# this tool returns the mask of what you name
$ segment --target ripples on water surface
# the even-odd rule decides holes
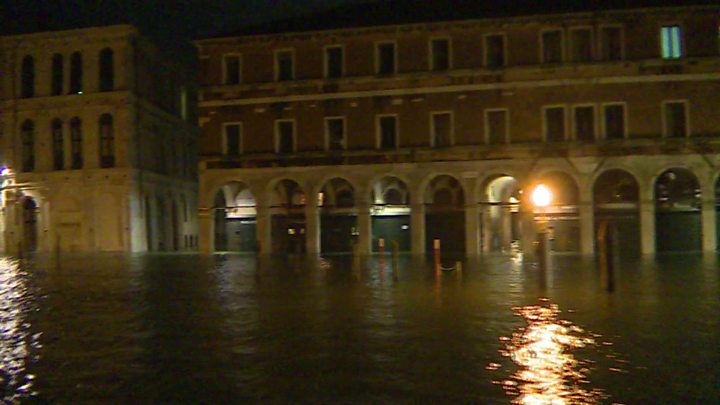
[[[390,260],[357,264],[345,256],[318,260],[296,258],[258,261],[250,256],[157,255],[153,256],[102,256],[66,258],[60,267],[46,260],[0,261],[0,365],[4,402],[34,401],[57,403],[111,402],[116,403],[509,403],[543,403],[551,393],[560,394],[556,402],[685,403],[716,403],[720,395],[720,278],[716,257],[662,256],[657,260],[623,264],[618,272],[615,292],[609,295],[601,290],[592,260],[570,256],[556,257],[554,270],[542,273],[532,264],[497,256],[465,264],[463,272],[434,272],[430,263],[402,256],[397,271]]]

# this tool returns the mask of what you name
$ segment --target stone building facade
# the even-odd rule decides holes
[[[197,165],[196,86],[190,66],[166,55],[130,25],[104,27],[0,37],[0,124],[4,149],[3,158],[2,189],[3,245],[6,251],[65,252],[175,250],[194,249],[197,239]]]
[[[202,132],[199,199],[200,251],[237,250],[328,252],[349,251],[354,243],[363,252],[371,252],[382,238],[414,253],[427,252],[438,238],[446,249],[471,254],[530,247],[538,226],[550,228],[555,250],[593,253],[597,226],[604,220],[621,229],[623,250],[647,254],[667,250],[717,250],[717,195],[720,158],[720,6],[687,6],[519,16],[411,24],[358,27],[297,32],[261,32],[196,41],[200,60],[199,120]],[[536,184],[546,184],[556,196],[549,207],[533,207],[529,197]]]

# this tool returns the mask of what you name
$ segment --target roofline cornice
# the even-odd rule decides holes
[[[137,28],[129,24],[119,24],[115,25],[83,28],[78,29],[51,31],[47,31],[25,34],[0,36],[0,47],[5,47],[22,43],[42,42],[52,40],[86,39],[90,36],[97,35],[99,39],[118,38],[138,36],[139,32]]]
[[[220,45],[231,42],[256,43],[293,40],[306,40],[310,37],[353,36],[363,34],[399,32],[404,32],[418,30],[446,29],[450,26],[462,28],[478,24],[486,24],[490,21],[502,24],[522,24],[550,18],[587,18],[596,16],[626,14],[651,13],[673,14],[679,12],[693,12],[709,10],[720,11],[720,5],[692,5],[690,6],[652,7],[625,9],[612,9],[592,11],[538,14],[508,17],[490,17],[461,20],[450,20],[401,24],[394,24],[309,31],[298,31],[267,34],[255,34],[228,36],[223,37],[202,39],[191,41],[193,45],[199,48],[206,46]]]

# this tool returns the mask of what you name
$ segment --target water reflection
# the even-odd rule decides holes
[[[501,353],[512,360],[519,369],[509,378],[502,382],[502,386],[508,395],[515,397],[512,403],[523,404],[595,404],[608,396],[601,390],[596,388],[585,388],[589,383],[587,376],[590,364],[575,357],[573,353],[577,349],[596,345],[595,340],[589,333],[569,321],[557,318],[560,312],[558,306],[543,299],[541,304],[514,308],[515,314],[526,321],[527,325],[519,328],[510,338],[500,338],[506,344]],[[492,363],[487,367],[492,370],[501,367],[496,363]]]
[[[15,403],[34,395],[32,391],[34,376],[26,371],[32,352],[40,346],[37,340],[39,334],[33,335],[30,330],[30,323],[26,321],[27,305],[29,294],[25,283],[26,275],[16,261],[0,257],[0,332],[2,337],[0,341],[0,384],[0,394],[4,403]]]

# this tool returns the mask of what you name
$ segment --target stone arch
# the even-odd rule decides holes
[[[579,214],[580,192],[576,177],[566,171],[554,168],[542,171],[536,176],[534,176],[524,194],[525,198],[530,198],[537,185],[544,184],[551,192],[553,197],[549,207],[533,207],[535,222],[540,226],[544,226],[550,234],[551,248],[556,251],[569,251],[576,252],[580,250],[580,227]]]
[[[321,209],[320,222],[320,252],[325,253],[344,253],[351,252],[356,239],[359,234],[356,211],[356,187],[343,177],[333,177],[324,182],[317,195],[318,205]]]
[[[441,208],[446,209],[460,208],[464,206],[465,198],[465,191],[461,182],[454,176],[446,174],[441,174],[433,177],[426,184],[423,194],[423,200],[427,206],[437,209]]]
[[[481,182],[482,186],[480,201],[483,207],[483,213],[481,246],[484,252],[497,251],[509,251],[514,241],[518,241],[520,233],[519,225],[519,205],[521,197],[521,185],[516,177],[501,172],[487,177]]]
[[[350,208],[356,206],[356,187],[346,179],[341,177],[335,177],[328,180],[323,183],[318,195],[323,197],[322,198],[318,197],[318,205],[327,208]]]
[[[426,237],[425,246],[427,251],[432,251],[435,239],[439,239],[444,252],[465,253],[465,191],[463,185],[456,177],[445,174],[439,174],[429,179],[423,192],[423,200],[426,208],[425,217]]]
[[[214,250],[219,251],[229,251],[254,252],[257,248],[256,228],[255,224],[257,213],[255,196],[247,183],[235,180],[231,180],[218,187],[213,202],[213,220]]]
[[[600,172],[595,176],[592,186],[594,226],[598,230],[603,226],[609,226],[617,230],[618,243],[624,247],[623,254],[638,254],[641,248],[639,207],[640,195],[640,185],[636,177],[628,171],[620,168],[610,168]]]
[[[304,253],[306,248],[306,241],[305,232],[306,228],[305,207],[309,201],[304,189],[297,181],[287,178],[281,178],[269,183],[268,203],[272,213],[271,220],[271,236],[272,244],[271,251],[275,253]]]
[[[378,250],[378,240],[383,239],[389,245],[396,241],[399,251],[409,251],[411,247],[410,222],[411,224],[410,191],[406,181],[402,177],[392,174],[387,174],[374,179],[370,187],[370,201],[372,205],[372,245],[374,250]]]
[[[656,239],[656,248],[658,252],[669,251],[690,251],[701,250],[702,246],[701,200],[702,194],[699,179],[693,171],[684,167],[672,167],[664,170],[656,177],[653,184],[655,209]]]

